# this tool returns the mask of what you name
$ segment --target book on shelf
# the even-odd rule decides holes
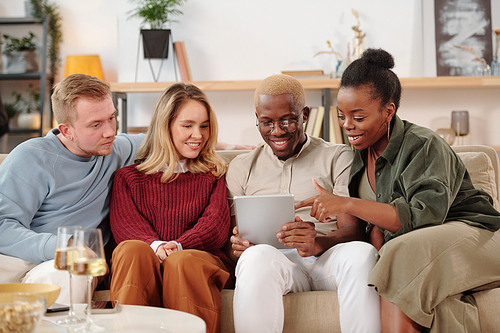
[[[192,81],[192,77],[186,51],[185,44],[183,41],[176,41],[175,43],[174,41],[174,46],[176,58],[178,65],[181,78],[182,81]]]
[[[338,115],[336,107],[332,106],[330,108],[330,116],[329,120],[330,132],[329,130],[330,139],[329,137],[330,142],[340,144],[344,143],[342,128],[340,126]]]
[[[324,75],[323,70],[298,70],[294,71],[283,71],[280,73],[293,76],[296,75],[298,76],[303,75]]]
[[[312,136],[319,137],[321,136],[322,130],[323,121],[324,115],[325,110],[323,106],[318,106],[318,110],[316,118],[314,124],[313,133],[312,131]]]
[[[312,136],[314,126],[318,111],[318,107],[311,107],[310,110],[309,114],[308,119],[305,125],[305,132],[308,136]]]
[[[326,74],[321,70],[299,70],[295,71],[283,71],[280,73],[292,76],[298,79],[313,79],[330,78],[330,74]]]

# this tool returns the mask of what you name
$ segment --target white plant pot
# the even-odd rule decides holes
[[[41,119],[39,113],[22,113],[18,115],[17,122],[18,127],[24,129],[39,129],[40,127],[40,123]]]
[[[32,51],[14,51],[6,53],[4,68],[4,72],[11,74],[16,73],[37,72],[39,67],[38,65],[36,52]]]

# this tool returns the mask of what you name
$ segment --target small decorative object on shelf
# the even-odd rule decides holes
[[[452,146],[455,140],[456,135],[454,130],[450,128],[438,128],[436,131],[436,133],[440,136],[451,146]]]
[[[498,53],[500,41],[500,28],[497,28],[493,30],[495,39],[494,54],[493,60],[491,64],[491,75],[498,76],[500,75],[500,64],[498,58]]]
[[[340,53],[334,50],[329,40],[327,40],[327,44],[330,50],[328,51],[321,51],[317,52],[314,56],[315,57],[321,54],[334,54],[336,57],[335,71],[331,75],[332,78],[339,78],[342,76],[343,72],[351,62],[353,60],[359,59],[364,51],[364,38],[366,34],[361,32],[363,31],[360,28],[359,13],[354,9],[352,9],[352,12],[355,17],[357,21],[357,25],[351,27],[355,33],[354,38],[352,42],[352,53],[351,50],[351,43],[347,43],[347,56],[343,57]]]
[[[346,62],[347,62],[342,55],[338,52],[334,50],[329,40],[326,40],[327,44],[330,50],[328,51],[321,51],[317,52],[314,56],[315,57],[321,54],[333,54],[336,56],[336,60],[337,62],[335,67],[335,71],[331,75],[332,78],[336,78],[334,77],[340,78],[342,75],[343,69],[347,68]]]
[[[471,61],[475,62],[479,62],[478,63],[476,67],[475,72],[473,75],[478,76],[490,76],[491,74],[491,70],[490,66],[486,63],[485,59],[481,57],[470,47],[465,46],[461,45],[452,45],[455,47],[470,53],[475,56]]]
[[[494,76],[499,76],[500,74],[500,64],[498,58],[498,56],[494,56],[491,65],[491,75]]]
[[[452,111],[451,120],[451,127],[455,133],[458,138],[458,140],[457,144],[462,144],[462,142],[461,137],[465,136],[469,134],[469,115],[468,111]]]
[[[357,21],[357,25],[353,26],[352,29],[353,29],[355,33],[355,38],[354,36],[352,47],[353,47],[352,54],[352,60],[355,60],[360,58],[364,51],[364,38],[366,34],[361,32],[363,31],[360,28],[359,14],[356,10],[352,9],[352,12],[355,17]]]
[[[476,76],[491,76],[491,67],[485,62],[479,62],[476,67]]]

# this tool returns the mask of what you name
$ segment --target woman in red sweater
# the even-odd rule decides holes
[[[230,217],[224,176],[226,169],[225,163],[215,152],[218,133],[216,117],[205,94],[194,85],[180,83],[173,85],[162,93],[156,104],[150,125],[144,141],[138,152],[136,164],[118,170],[115,174],[110,209],[110,220],[112,232],[118,244],[112,255],[111,299],[126,304],[157,306],[189,312],[205,320],[208,332],[220,332],[221,292],[234,269],[234,264],[224,253],[222,248],[227,239],[230,225]]]

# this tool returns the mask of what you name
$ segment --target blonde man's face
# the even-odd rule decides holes
[[[113,104],[111,97],[108,97],[103,100],[98,102],[88,99],[80,98],[76,101],[75,106],[77,116],[72,125],[69,125],[69,130],[72,141],[67,148],[76,155],[81,157],[100,156],[104,156],[108,155],[112,152],[114,139],[116,134],[116,122],[115,115],[116,111]]]

